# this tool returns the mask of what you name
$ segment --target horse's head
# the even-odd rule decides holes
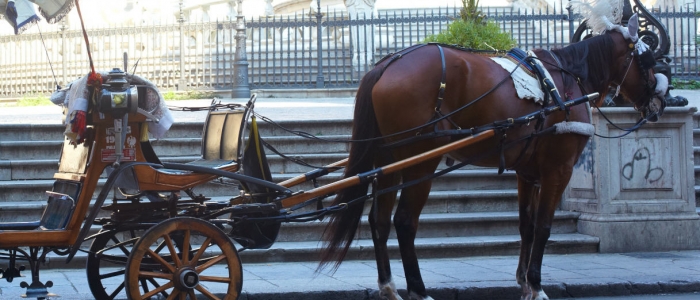
[[[634,104],[635,109],[641,112],[642,116],[650,122],[656,122],[663,113],[666,105],[665,98],[669,85],[667,76],[654,73],[653,68],[656,63],[652,50],[638,36],[638,19],[636,13],[629,21],[627,28],[621,27],[615,29],[622,34],[612,38],[616,41],[615,53],[617,70],[611,81],[613,88],[626,99]]]

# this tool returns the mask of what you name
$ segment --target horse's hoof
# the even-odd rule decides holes
[[[533,291],[531,299],[534,300],[549,300],[548,296],[545,294],[543,290],[538,290],[540,291]]]
[[[403,300],[399,295],[395,288],[393,282],[388,283],[390,284],[380,285],[379,295],[379,299],[384,300]]]
[[[393,294],[388,294],[380,293],[379,298],[379,299],[384,300],[404,300],[397,294],[399,293]]]
[[[415,293],[416,292],[410,292],[409,295],[409,300],[432,300],[434,299],[429,296],[426,296],[424,297]]]
[[[531,290],[528,284],[526,283],[520,283],[519,281],[519,283],[521,287],[521,296],[520,300],[532,300],[532,295]]]

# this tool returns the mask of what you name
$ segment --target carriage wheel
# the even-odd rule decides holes
[[[237,250],[227,235],[209,222],[199,219],[187,217],[177,217],[162,222],[149,229],[135,245],[127,261],[125,280],[128,299],[146,299],[158,294],[168,299],[199,299],[196,295],[208,299],[237,299],[242,289],[242,269]]]
[[[144,230],[142,229],[130,229],[128,230],[115,230],[97,236],[92,243],[87,258],[86,268],[89,287],[95,299],[105,299],[126,298],[124,279],[125,270],[128,258],[134,245]]]

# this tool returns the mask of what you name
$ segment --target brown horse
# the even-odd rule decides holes
[[[354,117],[353,140],[371,140],[352,144],[345,178],[436,148],[451,141],[452,137],[438,137],[390,148],[380,146],[422,133],[455,128],[469,128],[524,115],[540,110],[542,106],[532,101],[519,99],[508,72],[485,56],[449,47],[427,45],[380,62],[363,78],[357,93]],[[521,245],[520,258],[515,277],[523,290],[523,299],[548,299],[541,287],[541,265],[555,210],[572,174],[572,169],[590,136],[575,133],[545,134],[527,138],[538,130],[543,130],[567,120],[567,113],[556,112],[543,119],[540,128],[534,124],[511,127],[495,137],[448,154],[459,162],[481,155],[475,166],[503,166],[517,173]],[[630,101],[643,116],[651,121],[663,113],[663,97],[667,88],[667,78],[654,74],[639,47],[635,51],[636,29],[619,28],[557,50],[534,50],[551,75],[558,90],[567,98],[576,98],[595,91],[603,95],[595,102],[600,102],[611,88],[619,87],[620,94]],[[429,299],[420,272],[414,244],[420,214],[431,189],[432,181],[428,180],[403,188],[393,220],[406,277],[410,299]],[[392,280],[387,247],[396,192],[382,194],[373,203],[369,218],[377,263],[380,297],[387,299],[400,299]],[[354,203],[346,210],[333,216],[324,234],[325,246],[322,256],[321,267],[331,262],[337,267],[345,256],[357,230],[363,207]],[[382,189],[433,174],[440,161],[439,157],[403,170],[398,174],[377,177],[377,188]],[[340,191],[334,203],[344,203],[368,194],[368,183]],[[571,107],[567,121],[591,123],[585,105]],[[436,109],[440,82],[444,76],[446,88],[437,114]],[[451,112],[455,113],[431,126],[410,131]],[[502,145],[521,140],[503,151],[493,151]],[[440,51],[444,51],[445,77],[443,73]],[[495,88],[503,79],[507,82]]]

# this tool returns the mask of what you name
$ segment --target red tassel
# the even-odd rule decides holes
[[[74,118],[71,121],[71,131],[77,134],[76,140],[76,144],[81,144],[85,141],[86,121],[86,111],[76,110]]]

